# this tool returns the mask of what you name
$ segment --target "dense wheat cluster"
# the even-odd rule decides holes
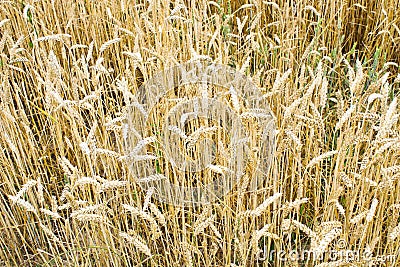
[[[400,264],[400,130],[399,115],[400,5],[398,1],[333,0],[247,1],[177,1],[161,0],[139,1],[0,1],[0,266],[380,266],[396,266]],[[154,155],[138,153],[143,146],[155,150],[156,137],[138,136],[137,153],[127,155],[124,144],[128,107],[136,102],[136,91],[159,70],[192,60],[205,59],[231,67],[248,76],[259,89],[274,115],[276,148],[271,166],[261,179],[263,185],[253,186],[260,160],[250,152],[244,175],[229,193],[209,204],[182,207],[165,203],[154,197],[154,188],[142,189],[140,179],[154,180],[171,178],[172,168],[162,161],[160,174],[136,178],[127,164],[129,156],[136,160],[153,160]],[[250,136],[260,136],[255,118],[261,114],[245,109],[241,99],[232,89],[212,88],[214,92],[224,92],[225,102],[241,118]],[[209,127],[189,134],[170,126],[171,131],[184,138],[196,152],[199,136],[216,135],[218,128]],[[312,250],[318,258],[279,257],[270,252]],[[334,258],[323,253],[329,250],[366,252],[370,257]],[[208,166],[206,180],[228,172],[222,160]],[[153,123],[175,104],[172,97],[161,101],[153,115]],[[210,89],[185,87],[181,91],[188,97]],[[218,147],[224,148],[230,135],[219,134]]]

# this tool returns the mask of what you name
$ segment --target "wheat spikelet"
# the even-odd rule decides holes
[[[130,36],[133,36],[134,38],[135,34],[129,30],[125,28],[120,27],[119,29],[118,27],[118,30]]]
[[[9,65],[6,66],[9,68],[15,70],[21,73],[25,74],[25,71],[23,69],[9,64]]]
[[[44,233],[50,237],[52,239],[57,242],[60,242],[60,240],[53,232],[53,231],[43,224],[41,223],[39,223],[40,228],[42,229]]]
[[[86,185],[92,185],[98,188],[100,187],[100,183],[95,179],[91,177],[82,177],[77,180],[76,181],[73,186],[76,187]]]
[[[29,12],[33,13],[35,9],[32,5],[28,4],[26,4],[23,10],[23,18],[27,21],[29,21],[28,11]]]
[[[330,151],[322,154],[314,158],[310,161],[306,167],[306,169],[307,169],[318,163],[323,160],[334,155],[338,153],[338,151],[336,150],[332,151]]]
[[[304,232],[308,236],[313,239],[317,239],[317,234],[312,230],[308,227],[300,222],[292,219],[292,220],[289,221],[300,230]]]
[[[371,222],[372,221],[375,214],[375,212],[379,202],[378,199],[374,198],[372,201],[370,208],[366,216],[366,220],[367,222]]]
[[[400,223],[398,226],[394,227],[391,231],[389,235],[389,239],[392,241],[393,241],[400,236]]]
[[[156,205],[150,202],[149,205],[150,210],[153,214],[157,220],[162,226],[166,226],[167,222],[166,223],[166,219],[163,213],[158,209]]]
[[[189,135],[185,141],[188,148],[192,148],[202,135],[215,131],[219,128],[215,126],[211,126],[213,127],[201,127],[193,132],[193,133]]]
[[[66,194],[71,192],[71,188],[70,184],[66,183],[68,184],[65,184],[61,193],[60,200],[61,201],[67,200],[66,199]]]
[[[266,119],[271,117],[272,116],[268,114],[263,111],[254,110],[250,110],[245,112],[244,112],[240,114],[240,118],[245,119]]]
[[[300,199],[296,199],[296,200],[289,203],[285,203],[281,209],[282,211],[283,209],[282,216],[284,219],[289,213],[292,209],[299,209],[301,205],[306,203],[310,200],[307,198],[302,198]]]
[[[56,212],[48,210],[49,209],[40,208],[39,210],[44,214],[52,217],[56,219],[60,219],[62,218],[60,214]]]
[[[180,125],[185,125],[186,122],[189,118],[193,116],[195,118],[199,117],[198,116],[198,111],[196,112],[187,112],[182,114],[180,120]]]
[[[96,120],[95,119],[86,139],[87,144],[90,149],[91,152],[95,150],[96,148],[96,142],[97,144],[96,137],[96,131],[98,127],[98,124]]]
[[[155,188],[154,187],[150,187],[147,191],[146,194],[142,210],[145,212],[146,212],[148,207],[151,200],[151,198],[155,190]]]
[[[139,183],[147,183],[155,181],[159,181],[162,180],[167,179],[167,177],[161,174],[155,174],[142,178],[135,180]]]
[[[396,83],[400,83],[400,74],[397,74],[397,76],[394,81],[394,85]]]
[[[81,208],[73,211],[70,215],[71,218],[77,217],[79,215],[93,213],[95,213],[103,209],[104,209],[104,204],[94,204],[96,205],[92,205]]]
[[[373,93],[370,95],[369,96],[367,101],[369,106],[374,100],[378,99],[382,99],[383,97],[383,95],[378,93]]]
[[[364,178],[365,182],[367,182],[370,186],[374,187],[377,187],[378,185],[378,183],[366,177],[365,176],[365,180]]]
[[[127,51],[123,51],[125,52],[122,52],[122,54],[127,56],[138,62],[143,62],[143,59],[140,53],[141,52],[135,52],[135,53]]]
[[[228,168],[224,166],[220,165],[217,165],[209,164],[205,167],[208,167],[206,168],[212,171],[212,172],[220,174],[224,174],[228,172],[233,172]]]
[[[201,217],[200,220],[196,222],[194,228],[194,232],[193,230],[194,235],[198,235],[202,233],[204,233],[205,228],[209,226],[215,219],[215,213],[204,220],[203,221]]]
[[[321,14],[317,11],[315,7],[308,5],[304,7],[304,10],[309,10],[313,12],[317,17],[320,17]]]
[[[131,153],[128,155],[118,157],[118,160],[121,161],[128,159],[132,160],[132,157],[134,162],[146,161],[150,160],[154,160],[158,159],[158,157],[154,155],[150,154],[140,155],[136,155],[132,153]]]
[[[271,204],[278,200],[282,195],[282,193],[275,193],[274,195],[268,198],[260,205],[255,209],[254,210],[246,211],[245,214],[247,216],[260,216],[268,207]]]
[[[8,196],[12,202],[12,203],[17,205],[23,208],[28,211],[30,211],[34,213],[37,213],[37,211],[33,206],[33,205],[26,201],[18,197],[13,196],[9,195]]]
[[[394,97],[393,101],[391,103],[388,108],[384,117],[381,117],[384,119],[381,122],[379,130],[377,134],[377,139],[382,139],[387,132],[389,131],[392,126],[393,121],[392,119],[396,113],[397,103],[397,97]]]
[[[57,212],[58,206],[58,204],[56,196],[52,195],[50,201],[51,199],[51,208],[53,212]]]
[[[349,188],[353,188],[354,185],[352,180],[350,179],[346,173],[342,172],[340,172],[340,177],[345,186]]]
[[[289,69],[285,71],[282,76],[279,76],[279,72],[275,80],[272,88],[272,92],[278,91],[282,89],[283,85],[285,85],[285,83],[291,74],[292,73],[292,69]]]
[[[150,224],[150,228],[154,237],[157,238],[159,237],[161,232],[159,228],[155,219],[146,212],[135,207],[127,204],[124,204],[122,205],[125,210],[130,212],[134,215],[139,217],[144,220],[148,221]]]
[[[232,85],[229,90],[230,96],[231,94],[231,99],[232,105],[234,109],[236,112],[240,112],[240,104],[238,96],[236,91]]]
[[[121,117],[117,117],[108,121],[108,122],[103,125],[106,127],[108,127],[116,124],[116,123],[124,121],[127,118],[124,116],[119,116]]]
[[[362,64],[357,58],[356,64],[357,70],[355,79],[350,82],[350,91],[354,96],[354,94],[358,94],[360,92],[361,88],[363,85],[365,80],[365,76],[363,70]]]
[[[141,252],[146,255],[150,257],[152,256],[151,252],[147,245],[140,239],[139,240],[138,236],[132,236],[127,233],[120,231],[119,234],[119,236],[123,238],[130,243],[131,243]]]
[[[89,62],[93,57],[94,43],[94,41],[93,41],[89,44],[88,49],[88,50],[85,60],[85,62]]]
[[[37,181],[35,180],[28,180],[21,188],[17,194],[14,196],[17,198],[21,198],[28,190],[36,185],[37,185]]]
[[[301,147],[303,145],[298,137],[290,130],[285,130],[285,133],[296,143],[298,147]]]
[[[59,41],[63,41],[63,38],[71,38],[72,36],[68,34],[53,34],[55,35],[51,35],[45,36],[35,39],[35,42],[40,42],[52,40]]]
[[[125,187],[130,184],[129,183],[128,181],[118,180],[111,180],[102,184],[100,188],[99,192],[104,192],[108,190],[115,189],[123,187]]]
[[[0,21],[0,28],[6,24],[6,23],[10,21],[10,19],[4,19]]]
[[[341,214],[343,216],[345,216],[345,211],[344,207],[340,204],[338,200],[335,200],[334,203],[335,203],[335,207],[336,207],[340,215]]]
[[[327,101],[328,89],[328,84],[329,84],[327,79],[325,78],[327,77],[323,77],[322,84],[320,90],[320,97],[319,102],[320,100],[319,106],[323,109],[326,105]]]
[[[337,123],[335,127],[335,129],[336,131],[341,129],[344,123],[349,119],[356,108],[356,105],[351,105],[351,106],[342,116]]]
[[[357,215],[350,220],[350,223],[355,224],[356,224],[356,225],[360,223],[363,218],[365,218],[365,217],[368,213],[368,211],[363,211],[365,212],[362,212]]]
[[[394,141],[390,141],[385,143],[376,150],[375,155],[379,155],[383,153],[386,150],[390,148],[395,146],[398,142],[398,140],[392,140]]]
[[[183,257],[185,264],[186,262],[185,266],[194,266],[193,264],[193,260],[192,256],[193,246],[192,246],[186,241],[185,240],[182,244],[183,253]]]
[[[43,204],[45,202],[44,195],[43,185],[41,181],[41,179],[39,176],[37,179],[37,196],[40,203]]]
[[[101,223],[108,222],[107,218],[99,214],[84,213],[78,214],[72,218],[80,222],[94,222]]]
[[[25,57],[18,57],[20,58],[16,58],[9,61],[9,64],[12,64],[24,62],[30,62],[28,61],[30,60]]]
[[[18,154],[18,149],[12,141],[8,134],[7,133],[3,133],[5,141],[6,141],[10,149],[16,154]]]
[[[324,253],[328,247],[331,242],[337,237],[341,234],[342,230],[341,228],[333,228],[319,240],[318,246],[314,249],[315,252],[319,254],[320,253]]]
[[[106,149],[98,148],[96,148],[95,151],[95,153],[97,153],[101,155],[105,155],[110,157],[117,158],[117,159],[121,158],[121,156],[118,152]]]
[[[136,155],[140,152],[142,148],[151,143],[153,143],[157,141],[157,139],[153,136],[149,137],[147,137],[138,142],[131,152],[130,155]]]
[[[270,224],[266,224],[259,230],[257,230],[253,233],[252,238],[250,242],[251,246],[252,247],[254,251],[256,251],[258,247],[258,241],[259,241],[261,237],[267,236],[276,240],[277,240],[281,239],[275,234],[268,232],[269,229],[271,225]]]
[[[60,157],[59,160],[59,162],[65,174],[67,174],[68,177],[73,175],[72,174],[72,173],[77,171],[77,168],[73,166],[69,160],[65,157]]]
[[[245,61],[242,65],[239,71],[239,72],[244,73],[245,73],[248,68],[250,64],[251,57],[249,56],[248,56]]]
[[[364,157],[360,163],[360,169],[361,171],[366,169],[369,162],[369,158],[368,157]]]
[[[181,137],[182,139],[186,140],[188,138],[184,131],[178,127],[174,125],[175,126],[168,126],[168,130],[169,130],[175,133]]]
[[[102,45],[99,50],[99,52],[100,54],[104,52],[107,48],[114,44],[119,43],[121,40],[121,38],[117,38],[110,40],[106,42],[103,44]]]
[[[172,9],[170,15],[174,15],[181,11],[182,10],[187,14],[188,12],[187,7],[183,4],[177,4],[173,10]]]
[[[291,105],[286,108],[285,107],[284,116],[284,120],[287,121],[290,117],[294,111],[300,104],[303,100],[303,98],[299,98],[297,99],[290,104]]]
[[[79,44],[75,44],[73,45],[68,49],[72,50],[82,48],[88,48],[88,46],[87,45]]]
[[[90,155],[91,153],[91,151],[87,142],[83,142],[79,144],[80,147],[83,153],[84,154],[86,155]]]
[[[213,222],[210,222],[209,226],[210,228],[213,232],[217,238],[222,239],[222,235],[218,230],[216,226],[215,226]]]

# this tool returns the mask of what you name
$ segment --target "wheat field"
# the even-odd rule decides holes
[[[203,1],[139,0],[80,1],[40,0],[14,1],[0,0],[0,266],[337,266],[400,266],[400,131],[398,98],[400,93],[400,3],[396,1],[337,0],[241,1],[233,0]],[[160,70],[190,61],[203,59],[228,66],[249,78],[259,89],[275,120],[273,157],[266,172],[261,174],[257,170],[262,163],[257,156],[258,145],[252,146],[242,176],[229,192],[209,203],[184,206],[167,203],[156,197],[154,188],[144,188],[130,166],[124,140],[142,125],[140,120],[132,120],[129,107],[135,103],[138,90]],[[230,171],[222,166],[230,159],[228,155],[215,162],[199,177],[177,174],[164,158],[150,166],[160,173],[147,179],[166,178],[192,185],[211,180]],[[223,95],[222,101],[240,117],[247,133],[255,140],[262,134],[255,116],[230,89],[210,86],[202,89],[206,93],[215,92]],[[150,132],[182,98],[199,95],[197,86],[184,86],[160,101],[151,117]],[[210,127],[197,132],[187,136],[176,127],[169,128],[187,139],[194,154],[201,157],[200,137],[218,137],[218,147],[225,148],[230,136]],[[158,153],[157,138],[141,136],[138,141],[151,152]],[[154,160],[153,154],[135,155],[133,160]],[[305,258],[300,251],[313,251],[313,257]],[[262,183],[254,186],[254,178]]]

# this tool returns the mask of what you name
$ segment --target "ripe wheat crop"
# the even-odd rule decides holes
[[[400,262],[400,129],[398,100],[400,91],[400,5],[398,1],[293,0],[289,1],[213,1],[127,0],[93,1],[0,1],[0,266],[379,266],[398,266]],[[204,60],[227,66],[248,77],[261,93],[263,101],[273,113],[275,146],[269,168],[261,169],[266,159],[260,158],[261,144],[256,141],[265,134],[257,122],[268,117],[267,107],[249,108],[236,88],[210,85],[186,85],[167,93],[149,112],[137,97],[138,89],[160,70],[196,60]],[[157,185],[168,179],[173,185],[196,186],[235,175],[237,170],[228,167],[235,146],[230,145],[231,133],[192,112],[176,117],[165,117],[189,99],[217,95],[218,100],[236,115],[249,139],[237,141],[248,144],[248,157],[240,177],[227,193],[207,204],[182,206],[172,205],[157,197]],[[176,169],[166,156],[185,149],[207,164],[200,174],[188,175]],[[149,120],[147,137],[139,129],[143,122],[127,116],[132,108]],[[337,252],[354,251],[371,257],[333,258],[324,252],[332,250]],[[164,131],[177,148],[164,152],[160,146],[160,131]],[[315,258],[285,257],[292,251],[313,250]],[[129,165],[139,163],[157,170],[156,175],[144,168],[133,172]],[[128,152],[124,141],[131,137],[137,144]],[[220,116],[218,120],[229,127],[231,118]],[[216,156],[207,158],[202,151],[209,148]],[[164,121],[176,122],[163,128],[157,128]],[[195,102],[195,108],[202,109],[202,103]]]

